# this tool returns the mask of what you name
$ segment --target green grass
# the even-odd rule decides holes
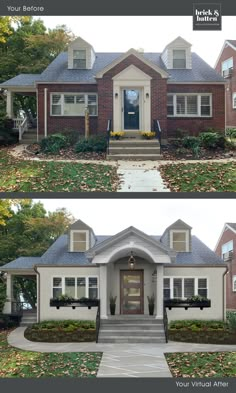
[[[109,192],[116,191],[119,182],[119,178],[116,172],[116,168],[109,165],[78,163],[75,162],[39,161],[20,160],[13,157],[4,149],[0,151],[0,192],[42,192],[47,191],[60,192],[64,191],[73,192],[89,192],[87,191]]]
[[[207,352],[202,352],[200,353],[173,353],[165,354],[166,359],[171,372],[174,377],[190,377],[194,378],[215,377],[231,377],[236,376],[236,352],[213,352],[215,353]]]
[[[102,354],[98,352],[90,353],[77,352],[71,353],[46,353],[32,352],[19,350],[8,345],[7,340],[7,331],[0,331],[0,378],[14,378],[18,377],[25,378],[56,377],[96,377]]]
[[[220,191],[229,192],[236,191],[236,162],[220,163],[215,163],[191,163],[169,164],[160,166],[160,171],[165,183],[170,189],[171,191],[184,192],[211,192]]]

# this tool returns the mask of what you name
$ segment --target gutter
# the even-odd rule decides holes
[[[226,266],[226,268],[225,272],[224,272],[222,277],[223,283],[223,321],[225,321],[225,312],[226,296],[225,287],[226,287],[225,283],[226,283],[225,277],[226,275],[229,271],[228,266]]]
[[[38,277],[37,286],[37,321],[39,324],[40,320],[40,275],[37,269],[37,266],[34,266],[33,268]]]

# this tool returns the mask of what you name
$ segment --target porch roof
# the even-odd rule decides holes
[[[31,88],[35,87],[35,82],[40,79],[41,75],[39,74],[20,74],[8,80],[7,81],[0,84],[0,87],[4,88],[4,87],[8,88],[15,87],[31,87]]]
[[[69,265],[82,266],[92,264],[86,256],[85,253],[79,252],[68,252],[68,235],[61,235],[56,241],[43,255],[42,257],[21,257],[13,261],[8,263],[1,267],[1,270],[30,269],[32,270],[35,265],[47,265],[64,266]],[[185,252],[177,253],[175,262],[171,265],[177,266],[186,265],[190,266],[199,265],[209,265],[216,266],[225,265],[224,261],[205,245],[203,242],[193,235],[192,238],[192,252]],[[97,245],[113,236],[97,236]],[[160,240],[160,236],[149,236],[156,241]]]

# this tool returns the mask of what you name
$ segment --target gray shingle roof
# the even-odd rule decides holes
[[[235,230],[236,230],[236,223],[225,223],[228,225]]]
[[[41,76],[41,74],[20,74],[13,78],[12,78],[5,82],[0,84],[0,86],[4,85],[5,86],[25,86],[34,87],[35,85],[35,81],[39,80]]]
[[[13,86],[28,85],[33,86],[34,82],[69,82],[94,84],[96,81],[95,76],[100,71],[115,60],[119,58],[123,53],[96,53],[96,58],[92,69],[84,70],[80,70],[68,69],[68,56],[67,52],[63,52],[56,57],[49,66],[45,69],[41,75],[22,74],[3,83],[0,86]],[[195,53],[192,53],[192,69],[175,69],[167,70],[161,58],[161,53],[144,53],[143,55],[145,58],[166,71],[170,76],[167,83],[182,82],[224,82],[224,78],[220,75]]]
[[[68,252],[68,235],[61,235],[41,257],[21,257],[1,267],[2,270],[15,269],[32,269],[34,265],[53,265],[57,266],[70,265],[81,266],[91,264],[84,253],[80,252]],[[192,252],[187,253],[178,253],[174,265],[203,265],[224,265],[224,262],[211,250],[201,241],[196,236],[192,236]],[[97,243],[101,243],[112,236],[97,236]],[[159,236],[151,236],[154,240],[159,241],[161,237]]]
[[[236,40],[225,40],[227,41],[231,44],[236,47]]]

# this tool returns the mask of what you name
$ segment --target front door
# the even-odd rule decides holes
[[[121,307],[120,314],[143,314],[143,270],[138,270],[132,271],[121,271],[120,295],[121,295],[120,303]]]
[[[124,89],[123,92],[123,113],[124,129],[127,130],[139,130],[140,126],[140,90],[134,89]]]

